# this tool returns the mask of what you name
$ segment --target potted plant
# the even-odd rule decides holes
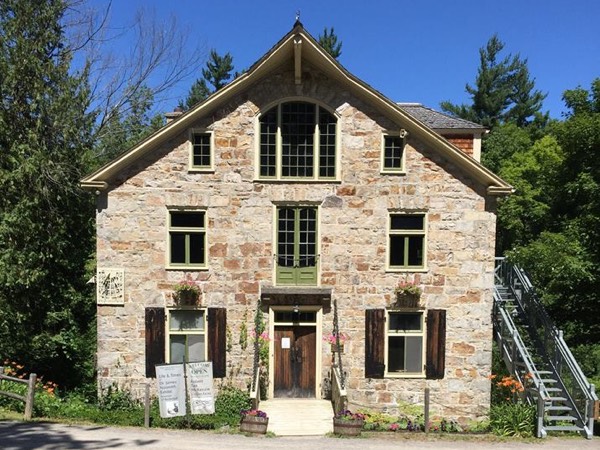
[[[420,306],[420,299],[422,292],[420,286],[415,283],[411,282],[400,282],[396,287],[394,291],[396,296],[396,303],[398,306],[411,307],[416,307]]]
[[[187,280],[179,283],[174,287],[174,293],[173,297],[175,301],[178,305],[194,305],[198,304],[201,292],[200,288],[196,283],[192,281]]]
[[[249,433],[262,434],[266,434],[268,425],[268,418],[267,414],[263,411],[255,409],[248,410],[242,410],[241,413],[240,431]]]
[[[361,413],[354,413],[349,410],[344,410],[336,414],[333,419],[334,434],[348,436],[356,436],[360,435],[364,422],[365,416]]]
[[[331,345],[331,352],[333,353],[337,352],[344,353],[344,343],[348,340],[348,336],[344,333],[340,333],[337,335],[334,333],[330,333],[323,336],[323,340],[327,342]]]

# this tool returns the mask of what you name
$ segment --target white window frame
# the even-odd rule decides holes
[[[380,161],[381,173],[386,174],[406,174],[406,150],[407,134],[406,130],[403,129],[398,131],[387,131],[382,134],[380,156]],[[386,138],[391,138],[396,137],[400,138],[402,142],[401,168],[391,168],[385,167],[385,158]]]
[[[179,270],[183,269],[190,270],[208,270],[208,241],[207,237],[208,233],[208,216],[206,208],[167,208],[166,226],[166,256],[165,267],[168,269]],[[179,231],[187,233],[193,233],[198,234],[203,233],[204,237],[204,264],[179,264],[171,262],[171,239],[170,232],[172,231]],[[199,213],[204,213],[204,228],[185,228],[183,227],[171,228],[171,213]]]
[[[189,172],[214,172],[215,142],[214,133],[212,130],[201,128],[195,128],[189,130]],[[208,166],[202,166],[194,165],[194,135],[209,135],[210,153],[210,162]]]
[[[428,245],[428,212],[421,210],[392,210],[388,212],[386,231],[386,252],[385,259],[386,271],[391,272],[428,272],[428,261],[427,257]],[[394,266],[390,265],[390,254],[391,250],[390,239],[392,235],[406,235],[423,236],[423,266]],[[391,227],[392,215],[423,216],[423,230],[392,230]]]
[[[385,367],[384,378],[425,378],[426,374],[425,370],[426,358],[426,311],[422,309],[386,309],[385,337],[384,346],[384,361]],[[421,352],[421,361],[422,363],[420,372],[389,372],[389,337],[421,337],[422,341]],[[420,314],[421,318],[421,331],[412,331],[390,332],[389,327],[391,322],[389,316],[395,314]]]
[[[341,140],[340,131],[340,118],[339,114],[320,102],[314,100],[301,97],[294,97],[282,99],[265,107],[256,117],[255,124],[255,181],[268,182],[278,181],[289,182],[318,182],[322,183],[339,182],[341,170],[340,151],[340,144]],[[282,145],[281,122],[281,108],[283,103],[294,103],[292,102],[308,103],[312,104],[316,107],[315,130],[313,137],[313,177],[282,177]],[[336,119],[335,134],[335,172],[334,177],[319,177],[319,152],[320,140],[319,117],[319,108],[323,108]],[[276,107],[277,109],[277,119],[275,176],[263,176],[260,174],[261,130],[261,117]]]
[[[171,336],[192,335],[204,335],[204,347],[203,351],[205,359],[207,361],[208,353],[208,336],[207,329],[208,325],[207,320],[208,312],[206,308],[184,307],[179,307],[177,308],[167,308],[165,332],[165,341],[166,360],[168,363],[172,363],[171,358]],[[171,315],[173,311],[198,311],[202,313],[204,327],[200,330],[186,330],[172,331],[170,327]],[[187,354],[187,347],[186,352]]]

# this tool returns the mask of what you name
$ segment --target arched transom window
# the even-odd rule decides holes
[[[336,117],[323,108],[313,103],[293,101],[281,103],[269,110],[260,117],[259,178],[274,179],[336,179]]]

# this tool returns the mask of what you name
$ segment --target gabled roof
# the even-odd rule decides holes
[[[323,49],[318,43],[304,28],[300,22],[296,22],[291,31],[287,34],[246,72],[218,91],[117,158],[81,180],[82,187],[97,190],[106,189],[113,178],[123,170],[171,137],[186,130],[200,117],[209,110],[213,109],[226,102],[249,87],[253,83],[285,63],[293,62],[295,67],[296,81],[301,83],[301,65],[303,61],[309,62],[317,67],[331,79],[367,102],[373,105],[392,119],[401,123],[411,133],[434,147],[445,157],[487,188],[488,194],[503,195],[512,193],[512,187],[492,172],[451,144],[427,126],[404,110],[398,105],[349,72]]]
[[[425,106],[419,103],[398,103],[398,106],[404,111],[431,128],[437,130],[468,130],[474,132],[483,132],[486,128],[476,123],[446,114]]]

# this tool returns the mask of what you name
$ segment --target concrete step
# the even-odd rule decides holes
[[[269,420],[268,430],[279,436],[293,436],[324,435],[333,431],[333,409],[330,401],[317,399],[302,399],[274,398],[260,403],[259,408],[267,413]]]

